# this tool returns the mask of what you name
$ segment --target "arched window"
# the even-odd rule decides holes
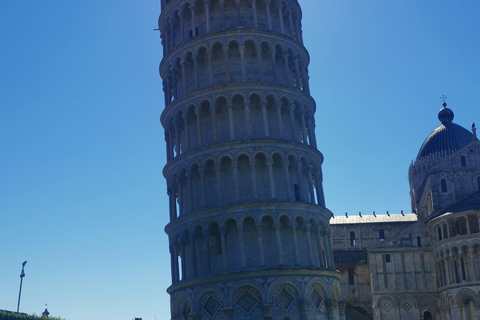
[[[419,236],[417,236],[417,247],[422,247],[421,241],[421,237]]]
[[[380,241],[384,241],[385,237],[385,234],[384,229],[379,229],[379,239]]]
[[[461,165],[462,167],[466,167],[466,160],[465,156],[461,156]]]
[[[431,312],[427,311],[425,311],[423,315],[423,320],[432,320],[432,316]]]
[[[441,179],[441,189],[443,193],[446,193],[447,191],[447,184],[445,179]]]
[[[353,248],[356,244],[355,233],[356,232],[352,231],[350,233],[350,244]]]
[[[480,177],[477,177],[477,187],[480,191]]]
[[[348,269],[348,275],[349,281],[349,285],[353,285],[355,284],[354,279],[354,269]]]

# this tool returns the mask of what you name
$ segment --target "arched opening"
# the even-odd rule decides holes
[[[420,236],[417,236],[417,247],[422,247],[421,238]]]
[[[446,180],[445,179],[441,179],[441,189],[443,193],[444,193],[448,192]]]
[[[350,234],[350,246],[352,247],[356,246],[355,232],[353,231],[351,231]]]
[[[379,239],[380,241],[384,241],[385,239],[385,233],[384,229],[380,228],[382,229],[379,229]]]
[[[427,311],[425,311],[423,315],[423,320],[432,320],[432,316],[431,312]]]
[[[461,158],[461,165],[462,167],[466,167],[466,157],[462,155]]]

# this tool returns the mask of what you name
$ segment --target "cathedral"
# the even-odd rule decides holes
[[[161,0],[161,12],[158,23],[163,47],[163,57],[159,70],[163,85],[165,107],[160,120],[165,132],[167,163],[163,170],[169,198],[168,212],[170,221],[165,228],[169,241],[172,286],[167,290],[170,295],[172,320],[239,319],[297,320],[396,319],[478,320],[480,265],[479,257],[480,145],[473,126],[471,132],[453,123],[453,111],[444,105],[439,114],[440,124],[425,141],[409,170],[412,213],[388,213],[354,217],[333,215],[325,206],[322,182],[323,154],[317,149],[314,115],[317,107],[310,93],[308,70],[309,55],[303,44],[300,6],[297,0]]]

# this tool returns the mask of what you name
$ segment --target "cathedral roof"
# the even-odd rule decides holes
[[[417,156],[417,160],[434,155],[439,155],[441,156],[455,152],[472,141],[473,137],[472,133],[466,129],[452,122],[454,118],[454,114],[452,110],[446,107],[445,101],[443,105],[444,107],[439,111],[438,118],[441,123],[427,138],[420,149]]]

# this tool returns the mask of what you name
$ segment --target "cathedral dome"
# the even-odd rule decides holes
[[[456,151],[472,141],[473,137],[472,133],[466,129],[452,122],[454,118],[454,114],[452,110],[446,107],[446,103],[444,101],[443,107],[438,114],[438,118],[441,123],[427,138],[420,149],[416,159],[420,159],[435,154],[449,154]]]

